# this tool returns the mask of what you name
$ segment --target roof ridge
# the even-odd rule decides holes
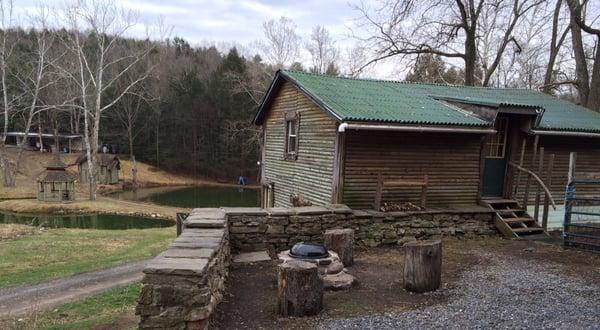
[[[444,87],[454,87],[471,89],[504,90],[509,90],[532,91],[538,93],[545,94],[537,90],[528,88],[508,87],[500,87],[478,86],[473,86],[453,84],[434,83],[416,82],[412,82],[397,80],[390,80],[374,78],[360,78],[344,76],[336,76],[316,73],[296,70],[282,69],[281,71],[288,73],[294,73],[308,75],[331,78],[338,79],[352,80],[357,81],[380,82],[393,83],[409,85],[441,86]]]

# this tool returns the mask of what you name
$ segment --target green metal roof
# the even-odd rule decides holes
[[[412,83],[389,81],[344,78],[292,71],[280,71],[271,86],[272,90],[280,76],[292,82],[324,109],[341,121],[359,121],[416,124],[474,126],[489,126],[490,123],[438,101],[438,99],[458,100],[467,103],[495,106],[531,107],[545,109],[537,129],[600,132],[600,114],[572,103],[537,91],[525,89],[507,89]],[[267,94],[256,118],[258,123],[269,97]]]

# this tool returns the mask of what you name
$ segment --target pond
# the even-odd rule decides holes
[[[157,228],[173,226],[174,222],[169,220],[148,218],[124,215],[111,215],[105,214],[95,215],[25,215],[0,212],[0,224],[12,223],[36,226],[42,226],[50,228],[68,228],[91,229],[107,229],[112,230],[135,229]]]
[[[213,207],[256,207],[260,205],[259,189],[230,187],[201,186],[199,187],[172,187],[150,188],[142,188],[135,191],[128,191],[111,194],[110,197],[121,199],[129,200],[150,202],[154,204],[186,208]]]

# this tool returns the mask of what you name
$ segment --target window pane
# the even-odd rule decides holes
[[[295,121],[291,120],[293,121],[288,121],[288,134],[291,135],[296,135],[296,128]]]
[[[288,153],[295,153],[296,151],[296,137],[294,136],[290,136],[288,140]]]

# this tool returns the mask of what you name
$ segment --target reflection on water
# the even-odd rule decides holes
[[[162,219],[155,219],[132,216],[120,215],[27,215],[4,213],[0,212],[0,224],[13,223],[36,226],[42,226],[52,228],[70,228],[93,229],[141,229],[173,226],[175,222]]]
[[[110,197],[121,199],[129,200],[150,202],[156,204],[169,206],[190,208],[199,207],[216,207],[229,206],[252,207],[260,205],[259,192],[257,189],[230,187],[213,187],[206,186],[202,187],[183,187],[142,188],[135,191],[128,191],[111,194]]]

